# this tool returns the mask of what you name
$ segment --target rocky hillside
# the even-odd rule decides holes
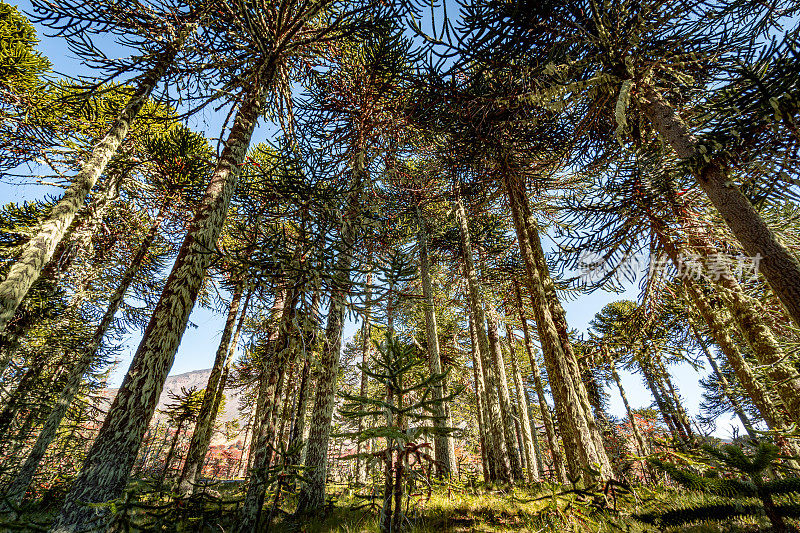
[[[155,416],[162,419],[164,416],[161,412],[170,401],[169,394],[171,392],[179,393],[182,387],[188,389],[194,386],[199,390],[204,389],[206,385],[212,369],[202,369],[181,374],[168,376],[160,397]],[[239,396],[237,391],[226,389],[225,394],[226,401],[224,407],[224,411],[219,414],[218,418],[218,422],[223,423],[239,418],[238,405],[239,407]],[[113,400],[118,389],[108,389],[109,398]]]

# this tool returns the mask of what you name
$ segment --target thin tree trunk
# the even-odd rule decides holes
[[[727,398],[748,434],[752,438],[756,438],[757,436],[748,417],[745,413],[741,405],[736,398],[730,385],[727,379],[718,366],[708,347],[693,324],[690,322],[689,326],[703,353],[706,357],[719,383],[723,393]]]
[[[515,425],[506,372],[498,328],[497,314],[489,304],[486,314],[487,324],[487,335],[489,342],[493,369],[496,374],[497,384],[503,422],[504,433],[513,475],[515,480],[524,480],[524,475],[520,453],[515,434]]]
[[[198,475],[202,468],[206,453],[210,443],[215,419],[212,415],[216,413],[218,407],[216,403],[222,375],[227,364],[230,343],[244,290],[244,282],[241,280],[236,283],[227,316],[210,375],[208,379],[203,398],[184,464],[178,482],[177,493],[187,496],[194,491]]]
[[[682,431],[686,436],[688,444],[694,441],[694,433],[688,415],[683,407],[680,395],[673,384],[669,373],[662,360],[659,358],[654,361],[657,372],[658,379],[664,384],[664,389],[668,396],[672,411],[675,415],[676,421],[680,424]]]
[[[639,454],[643,456],[648,453],[648,449],[642,436],[632,410],[629,403],[614,361],[607,348],[604,345],[601,350],[605,359],[609,366],[612,376],[618,388],[619,393],[625,407],[631,426],[635,438],[639,449]]]
[[[368,178],[365,168],[364,151],[360,150],[353,163],[353,187],[347,198],[346,212],[342,214],[342,220],[340,228],[341,247],[339,251],[335,271],[342,279],[332,284],[325,338],[321,354],[320,369],[311,417],[310,430],[306,452],[305,465],[309,470],[299,496],[296,513],[299,515],[316,512],[324,506],[327,471],[327,451],[338,383],[337,381],[344,323],[344,315],[347,295],[350,289],[353,258],[353,250],[358,233],[357,222],[362,194]]]
[[[300,464],[302,456],[301,443],[304,437],[308,397],[308,381],[310,373],[311,363],[311,355],[304,350],[302,352],[304,364],[301,376],[300,387],[294,419],[290,433],[289,442],[289,449],[297,449],[296,453],[291,457],[291,464],[294,465]],[[317,332],[318,323],[317,318],[319,305],[320,293],[318,289],[313,293],[310,309],[313,330],[309,336],[307,331],[302,332],[309,337],[307,344],[315,350],[317,345]],[[294,490],[294,479],[292,487]]]
[[[82,355],[75,366],[71,369],[69,378],[54,407],[50,412],[34,446],[28,456],[21,470],[17,474],[5,496],[13,502],[18,503],[22,500],[41,461],[53,440],[62,421],[79,390],[83,377],[96,360],[103,339],[113,323],[114,317],[119,309],[132,282],[156,237],[166,214],[166,203],[154,221],[129,263],[115,291],[110,299],[106,310],[91,339],[83,349]]]
[[[543,481],[545,478],[545,474],[543,458],[541,451],[536,421],[533,410],[530,406],[530,401],[527,390],[523,387],[523,392],[525,395],[525,401],[528,402],[529,421],[531,428],[532,439],[536,462],[538,469],[537,475],[538,477],[538,481]]]
[[[780,430],[787,427],[787,421],[772,399],[769,391],[755,374],[750,366],[741,354],[738,348],[728,332],[729,328],[690,276],[682,276],[681,281],[690,300],[705,322],[720,349],[725,356],[740,383],[752,400],[759,411],[760,415],[771,429]],[[665,236],[659,223],[651,217],[653,225],[653,231],[660,245],[670,259],[676,266],[679,262],[678,251],[669,239]]]
[[[100,432],[52,528],[53,533],[71,532],[96,526],[98,518],[96,510],[85,504],[105,502],[119,496],[123,491],[144,432],[153,413],[204,278],[224,222],[242,163],[250,142],[255,125],[265,102],[265,85],[269,85],[273,76],[271,71],[265,74],[263,85],[258,85],[241,103],[218,164],[190,226],[163,291],[126,376],[104,422]]]
[[[165,461],[164,465],[161,471],[158,484],[159,490],[163,487],[167,473],[173,458],[174,454],[184,421],[180,420],[176,428],[176,430],[171,441]]]
[[[641,87],[639,101],[644,114],[663,138],[672,148],[680,160],[696,160],[700,164],[695,167],[695,177],[698,184],[721,215],[746,252],[752,257],[758,257],[760,270],[796,325],[800,326],[800,263],[785,246],[781,244],[749,201],[732,180],[722,161],[715,159],[702,163],[703,154],[699,140],[692,134],[688,126],[668,101],[651,84],[647,83]]]
[[[503,427],[503,421],[495,373],[492,372],[490,361],[491,356],[488,337],[486,330],[486,318],[482,305],[481,290],[472,255],[472,250],[466,214],[460,194],[459,185],[455,184],[456,193],[455,212],[460,231],[465,273],[468,287],[468,301],[472,311],[473,322],[478,340],[478,353],[484,375],[486,395],[487,413],[486,420],[491,441],[489,448],[490,453],[494,456],[490,463],[493,467],[494,480],[510,484],[513,480],[513,473]]]
[[[423,303],[426,326],[426,335],[430,373],[435,376],[443,373],[442,369],[435,305],[430,272],[430,264],[428,252],[428,241],[427,222],[423,218],[418,204],[416,210],[418,229],[418,240],[420,259],[420,271],[423,293]],[[438,475],[445,477],[456,474],[457,467],[452,436],[442,434],[434,437],[435,454]],[[442,432],[452,427],[452,421],[449,416],[450,412],[443,403],[436,403],[434,407],[434,426]],[[433,399],[439,401],[447,395],[447,383],[443,381],[436,384],[433,389]]]
[[[244,533],[257,530],[261,511],[266,495],[268,477],[268,470],[271,465],[273,456],[272,440],[275,432],[275,419],[276,405],[279,401],[280,383],[285,365],[292,351],[291,341],[293,320],[299,294],[296,288],[288,289],[289,294],[280,321],[277,338],[263,373],[259,390],[258,411],[261,420],[257,420],[258,430],[254,433],[251,443],[252,458],[246,495],[237,522],[237,531]]]
[[[534,384],[538,399],[549,447],[552,455],[556,478],[562,483],[568,483],[563,455],[557,437],[554,425],[546,399],[540,370],[536,360],[533,342],[528,327],[527,320],[525,316],[519,284],[514,280],[515,293],[520,320],[522,326],[526,349],[529,358]]]
[[[523,384],[522,377],[519,367],[516,360],[516,354],[514,348],[514,335],[510,324],[506,320],[506,332],[508,340],[509,354],[517,399],[523,444],[524,453],[528,469],[527,478],[529,482],[535,482],[538,471],[537,458],[535,453],[533,439],[530,422],[531,416],[529,410],[529,405]]]
[[[366,397],[368,390],[368,377],[365,371],[368,369],[372,346],[371,335],[372,277],[372,272],[369,272],[366,277],[365,284],[365,310],[363,316],[363,322],[361,331],[362,339],[361,354],[362,352],[360,390],[359,394],[363,397]],[[355,467],[357,484],[365,483],[367,477],[366,466],[367,462],[361,458],[362,448],[363,444],[359,437],[356,450],[357,454]],[[364,429],[364,417],[359,417],[357,429],[359,436]]]
[[[483,373],[479,356],[477,352],[478,348],[478,341],[471,312],[469,310],[469,325],[471,341],[470,348],[472,359],[477,408],[477,412],[483,474],[485,482],[489,482],[494,479],[493,470],[493,463],[489,460],[493,457],[487,449],[489,439],[486,433],[487,429],[487,422],[486,424],[487,413],[485,383],[483,379]]]
[[[23,299],[51,257],[56,247],[62,239],[72,223],[75,216],[84,204],[87,196],[127,135],[131,124],[147,100],[151,93],[172,63],[188,34],[184,31],[177,41],[169,45],[159,56],[155,64],[143,77],[141,82],[112,126],[74,177],[71,184],[39,229],[38,233],[26,243],[20,257],[11,267],[5,279],[0,285],[0,334],[5,328]]]
[[[203,402],[197,415],[197,423],[194,429],[178,483],[177,493],[187,496],[193,492],[197,486],[197,479],[202,471],[218,412],[225,390],[225,384],[238,337],[244,321],[252,292],[248,291],[242,310],[242,315],[235,330],[236,317],[239,313],[239,307],[244,291],[244,281],[239,281],[234,288],[228,308],[228,313],[211,370],[203,397]]]
[[[598,465],[600,469],[600,477],[604,479],[610,476],[604,449],[597,449],[593,430],[594,420],[591,412],[587,412],[584,400],[585,389],[580,393],[583,384],[577,371],[577,363],[570,360],[571,351],[565,351],[554,319],[543,279],[546,272],[539,268],[534,247],[539,246],[537,232],[533,237],[528,231],[533,221],[529,220],[526,212],[527,200],[524,189],[519,183],[512,182],[510,172],[505,172],[504,179],[521,253],[524,263],[537,326],[558,416],[568,468],[572,477],[578,477]]]

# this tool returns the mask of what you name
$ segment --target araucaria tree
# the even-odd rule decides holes
[[[491,529],[676,531],[713,518],[729,529],[797,531],[800,460],[800,27],[798,2],[732,0],[483,0],[419,4],[416,0],[33,0],[17,8],[0,0],[0,276],[0,529],[69,532],[111,530],[208,531],[343,530]]]

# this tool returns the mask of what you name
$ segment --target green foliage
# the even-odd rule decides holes
[[[733,517],[767,516],[776,532],[793,530],[782,519],[800,517],[800,506],[791,500],[776,501],[774,497],[800,492],[800,478],[793,477],[766,480],[769,471],[773,471],[778,467],[779,449],[773,444],[761,441],[749,455],[741,447],[734,445],[724,445],[718,448],[708,445],[701,446],[706,460],[716,464],[717,468],[701,474],[655,458],[647,459],[653,466],[665,472],[676,482],[687,489],[709,495],[721,497],[723,501],[710,500],[685,502],[676,507],[645,512],[636,516],[643,522],[665,526],[678,526],[700,521],[709,522],[727,520]],[[718,469],[725,469],[724,476],[719,473]]]
[[[0,87],[19,97],[26,97],[39,86],[39,77],[50,68],[50,62],[34,49],[38,41],[33,27],[17,8],[6,3],[0,1]]]

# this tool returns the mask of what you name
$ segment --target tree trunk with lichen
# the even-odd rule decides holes
[[[305,482],[302,486],[298,499],[296,514],[300,515],[318,512],[325,505],[325,489],[328,466],[328,446],[335,402],[346,303],[346,299],[351,287],[351,271],[354,259],[354,249],[358,233],[358,220],[361,210],[362,195],[368,179],[365,163],[365,153],[363,149],[353,158],[352,187],[346,200],[345,211],[341,214],[340,231],[340,244],[335,269],[338,279],[333,282],[331,288],[325,337],[320,358],[320,365],[310,423],[310,431],[306,450],[305,465],[308,469]]]
[[[608,479],[611,474],[607,456],[604,449],[598,446],[595,436],[598,432],[588,404],[588,399],[572,350],[566,350],[559,333],[559,329],[553,315],[553,305],[549,300],[544,277],[548,279],[547,286],[552,285],[547,269],[537,265],[537,255],[541,256],[541,245],[530,215],[524,188],[511,176],[511,172],[504,172],[504,180],[518,241],[526,272],[526,279],[532,300],[533,309],[556,407],[568,467],[571,476],[577,477],[598,466],[600,479]]]
[[[265,102],[266,84],[255,87],[243,98],[217,165],[188,230],[173,267],[126,376],[110,408],[99,434],[52,527],[53,532],[64,533],[97,527],[106,514],[86,504],[107,502],[122,494],[143,436],[155,408],[204,278],[223,225],[242,164],[251,140],[254,128]],[[264,81],[269,82],[272,75],[267,75]]]
[[[730,328],[725,319],[714,308],[699,286],[688,276],[682,276],[681,280],[689,299],[708,327],[710,332],[735,374],[741,385],[753,401],[761,416],[771,429],[780,430],[785,429],[790,423],[772,397],[770,392],[761,379],[756,376],[752,368],[742,355],[729,332]],[[661,224],[655,219],[651,218],[654,233],[663,250],[676,267],[680,262],[678,250],[669,238],[665,235]]]
[[[537,457],[534,448],[534,444],[530,421],[531,417],[529,410],[529,405],[516,355],[514,337],[510,324],[506,321],[506,332],[508,341],[509,355],[517,400],[517,404],[519,407],[519,414],[523,447],[527,465],[527,478],[528,482],[535,482],[539,469]]]
[[[257,430],[253,435],[251,442],[251,464],[248,477],[249,481],[236,526],[238,531],[242,533],[258,530],[260,514],[265,499],[268,479],[268,468],[272,465],[273,453],[272,442],[274,438],[277,406],[280,402],[280,389],[285,366],[294,349],[291,343],[294,317],[299,294],[296,288],[285,289],[287,295],[276,330],[277,334],[274,342],[270,345],[260,380],[257,404],[257,416],[261,419],[255,421]]]
[[[691,160],[696,163],[693,172],[697,183],[720,214],[744,249],[752,257],[760,257],[760,270],[796,325],[800,326],[800,263],[785,246],[779,242],[775,235],[734,182],[724,166],[725,162],[707,155],[706,149],[673,107],[651,83],[644,83],[639,88],[639,103],[644,115],[652,124],[659,134],[681,160]]]
[[[702,352],[706,357],[720,385],[722,392],[731,404],[735,413],[742,423],[743,426],[751,438],[756,438],[757,436],[749,418],[745,413],[741,405],[735,396],[729,382],[720,369],[714,357],[711,353],[707,345],[695,327],[690,320],[689,327]]]
[[[426,338],[430,373],[433,375],[442,374],[442,370],[435,305],[430,272],[430,264],[428,252],[428,234],[425,220],[421,214],[419,205],[416,210],[418,228],[418,240],[420,260],[420,274],[423,292],[423,303],[426,327]],[[434,437],[435,456],[438,475],[444,477],[457,474],[457,465],[454,450],[454,443],[451,435],[440,434]],[[442,432],[453,426],[449,410],[443,403],[439,402],[434,404],[434,426]],[[433,389],[433,400],[440,400],[447,395],[447,383],[443,381],[436,384]]]
[[[470,349],[473,369],[477,409],[477,416],[479,432],[483,473],[485,482],[490,482],[494,477],[493,473],[494,469],[493,461],[493,457],[487,448],[492,439],[487,434],[487,413],[485,383],[483,377],[482,367],[478,353],[478,341],[471,312],[468,305],[470,340]]]
[[[514,280],[515,293],[520,320],[522,327],[526,350],[529,358],[534,385],[539,403],[546,436],[553,460],[557,480],[562,483],[568,482],[564,465],[564,459],[547,402],[540,370],[535,355],[535,351],[528,327],[527,319],[524,315],[522,299],[519,284]]]
[[[367,274],[365,281],[365,308],[362,316],[361,341],[361,353],[362,357],[361,364],[360,386],[359,393],[362,397],[366,397],[368,390],[368,377],[366,373],[370,363],[372,344],[371,336],[372,334],[371,321],[372,299],[372,271]],[[357,442],[355,467],[356,479],[356,483],[366,483],[367,477],[367,462],[360,455],[364,451],[362,447],[366,444],[359,440]],[[364,429],[364,417],[359,417],[357,432],[359,435]]]
[[[47,450],[55,438],[59,427],[71,404],[78,393],[84,375],[97,360],[99,350],[103,339],[111,326],[128,290],[156,237],[166,214],[166,206],[164,206],[156,218],[128,264],[115,291],[110,298],[107,308],[92,337],[83,350],[78,362],[70,370],[70,376],[55,405],[48,415],[34,445],[21,469],[17,474],[6,492],[6,499],[18,504],[22,500],[39,465]]]
[[[244,281],[238,281],[234,289],[226,320],[210,374],[207,382],[203,399],[178,483],[177,491],[186,497],[193,492],[200,474],[211,439],[217,412],[219,407],[218,398],[221,402],[221,391],[225,389],[222,377],[228,365],[228,359],[231,354],[231,340],[234,334],[234,327],[244,289]]]
[[[160,53],[154,66],[143,76],[142,80],[113,125],[93,151],[78,173],[72,179],[72,183],[40,227],[36,235],[26,243],[19,258],[11,267],[5,279],[0,284],[0,334],[4,330],[32,285],[39,277],[42,270],[51,258],[54,251],[63,238],[78,212],[83,206],[88,195],[127,135],[131,124],[146,102],[149,96],[173,62],[181,46],[181,40],[187,36],[184,34],[179,41],[172,44]]]
[[[524,480],[524,475],[518,442],[515,433],[515,424],[507,377],[498,327],[497,314],[491,306],[487,306],[486,318],[487,322],[487,336],[489,341],[491,357],[491,363],[497,379],[498,396],[500,403],[505,440],[507,447],[513,476],[515,480]]]
[[[488,427],[488,434],[491,440],[489,444],[489,452],[494,456],[490,462],[494,469],[493,473],[493,481],[508,483],[513,482],[513,473],[504,431],[502,414],[498,392],[498,385],[490,360],[491,355],[486,327],[486,317],[482,306],[481,289],[472,255],[472,250],[466,213],[459,193],[456,197],[455,212],[461,235],[461,242],[464,259],[464,267],[467,284],[468,300],[478,341],[477,352],[481,362],[486,394],[487,414],[485,421]]]

